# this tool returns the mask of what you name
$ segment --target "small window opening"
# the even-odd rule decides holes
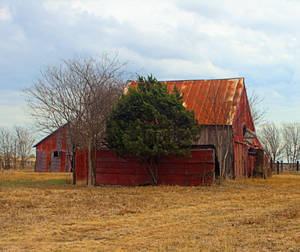
[[[59,152],[58,151],[54,151],[53,153],[53,157],[59,157]]]

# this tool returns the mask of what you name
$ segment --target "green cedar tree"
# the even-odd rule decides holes
[[[137,158],[145,162],[145,167],[151,178],[153,184],[157,184],[157,168],[158,160],[165,156],[173,156],[180,157],[189,155],[193,143],[197,138],[200,128],[193,112],[185,109],[182,99],[183,97],[175,87],[172,93],[168,93],[166,86],[158,81],[153,76],[143,77],[139,76],[137,88],[133,87],[129,88],[128,94],[123,94],[112,111],[107,121],[107,140],[109,148],[113,149],[118,156],[125,158]]]

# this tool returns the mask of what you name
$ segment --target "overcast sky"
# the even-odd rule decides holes
[[[16,125],[24,126],[30,122],[29,115],[22,90],[32,85],[33,81],[40,76],[40,70],[46,66],[59,64],[61,60],[79,56],[96,56],[108,51],[118,52],[120,60],[129,62],[128,67],[131,72],[142,74],[150,73],[160,80],[245,77],[247,87],[265,98],[263,106],[268,108],[267,119],[278,123],[295,121],[300,123],[300,0],[253,0],[249,1],[223,0],[177,0],[150,0],[146,1],[136,0],[111,0],[107,1],[97,0],[0,0],[0,126],[9,127]]]

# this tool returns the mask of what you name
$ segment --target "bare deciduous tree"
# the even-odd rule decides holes
[[[11,132],[8,129],[2,128],[0,130],[0,159],[1,157],[0,167],[3,169],[7,169],[16,168],[16,142],[14,137]]]
[[[262,125],[258,132],[259,139],[264,148],[264,149],[272,159],[274,163],[275,162],[282,157],[284,148],[284,146],[281,139],[280,130],[274,123],[269,123]]]
[[[27,161],[31,154],[32,148],[35,140],[34,139],[28,129],[27,129],[20,127],[15,127],[14,132],[15,130],[16,148],[17,155],[20,159],[20,168],[23,169],[25,168],[26,161]]]
[[[43,130],[52,131],[67,123],[69,135],[74,152],[77,147],[88,150],[88,185],[95,184],[95,178],[96,164],[92,160],[92,154],[104,144],[105,125],[106,119],[116,101],[122,92],[125,85],[124,78],[124,68],[125,64],[119,62],[118,57],[110,57],[106,54],[98,59],[90,58],[82,58],[66,60],[59,66],[49,67],[42,75],[32,87],[26,90],[28,103],[31,110],[31,114],[37,123],[38,127]]]
[[[283,124],[282,129],[282,133],[284,148],[285,155],[286,159],[289,164],[295,164],[300,157],[300,124],[298,123],[290,123],[286,124]]]
[[[252,116],[255,126],[258,126],[264,123],[265,121],[265,117],[267,112],[266,108],[262,107],[262,106],[264,99],[264,98],[260,96],[254,91],[252,91],[249,96],[248,99],[249,104]]]
[[[20,127],[15,127],[14,131],[8,129],[2,128],[0,130],[0,168],[7,169],[15,168],[14,169],[18,168],[18,164],[17,159],[20,158],[20,168],[25,168],[26,161],[30,157],[33,144],[33,139],[31,133],[27,129]]]

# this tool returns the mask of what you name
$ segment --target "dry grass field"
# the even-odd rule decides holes
[[[254,179],[227,181],[217,185],[206,187],[152,186],[142,187],[123,187],[111,186],[87,188],[74,186],[67,183],[70,179],[68,174],[39,173],[10,171],[6,172],[0,171],[0,251],[158,251],[300,251],[300,175],[278,175],[266,180],[260,179]]]

